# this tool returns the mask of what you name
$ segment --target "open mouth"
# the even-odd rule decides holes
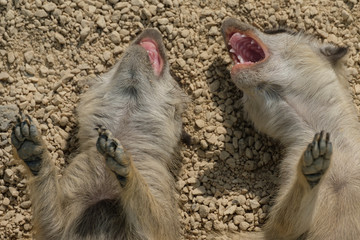
[[[141,40],[139,44],[142,47],[147,51],[150,61],[151,64],[154,71],[155,75],[159,76],[162,71],[163,65],[163,61],[159,52],[159,50],[155,41],[151,39],[147,38]]]
[[[267,50],[264,44],[254,35],[249,32],[244,33],[238,32],[233,32],[227,35],[228,37],[228,48],[230,55],[233,60],[235,64],[232,71],[239,68],[244,68],[249,67],[260,62],[264,61],[268,56]]]

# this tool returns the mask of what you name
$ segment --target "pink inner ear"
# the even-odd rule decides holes
[[[159,51],[155,43],[150,39],[145,39],[140,42],[140,46],[142,46],[147,52],[151,63],[153,68],[156,75],[159,76],[162,70],[162,60],[160,56]]]

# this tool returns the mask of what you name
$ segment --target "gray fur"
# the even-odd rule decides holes
[[[244,109],[257,129],[280,141],[286,149],[281,165],[281,185],[265,227],[263,239],[304,239],[308,240],[325,239],[357,239],[360,235],[360,160],[360,126],[352,100],[347,88],[346,73],[343,66],[343,57],[346,51],[342,48],[327,44],[322,44],[312,38],[301,33],[297,34],[291,34],[281,31],[275,34],[266,34],[248,25],[233,19],[228,19],[223,22],[222,30],[227,44],[227,33],[228,29],[243,31],[251,31],[265,44],[269,52],[269,59],[239,71],[231,71],[232,81],[244,92]],[[324,130],[330,133],[332,145],[332,156],[327,171],[325,166],[320,181],[313,187],[310,183],[311,178],[305,177],[301,169],[304,163],[304,152],[316,133]],[[242,239],[252,239],[251,234]]]
[[[84,94],[78,107],[80,152],[66,169],[62,177],[58,177],[51,157],[43,142],[44,152],[41,156],[42,166],[37,176],[33,176],[30,185],[36,239],[140,239],[167,240],[180,238],[180,232],[174,188],[175,181],[172,173],[180,163],[178,149],[182,130],[181,115],[185,106],[186,97],[170,74],[160,33],[156,30],[150,29],[144,31],[128,48],[121,59],[109,72],[98,77],[97,83]],[[94,129],[100,126],[109,130],[116,141],[120,143],[130,161],[126,184],[122,186],[114,174],[106,164],[104,157],[97,150],[98,131]],[[159,52],[165,64],[160,76],[155,75],[146,50],[138,44],[143,38],[151,38],[158,44]]]

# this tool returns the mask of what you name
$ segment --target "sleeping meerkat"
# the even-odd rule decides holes
[[[288,240],[295,239],[320,240],[358,239],[360,235],[360,128],[355,107],[348,91],[345,68],[342,60],[348,49],[328,44],[323,44],[314,39],[301,33],[297,34],[283,30],[262,32],[249,25],[229,17],[223,22],[222,33],[229,53],[234,63],[231,72],[231,77],[236,86],[244,92],[243,102],[245,111],[258,130],[280,141],[285,148],[285,154],[280,166],[281,178],[280,188],[264,228],[265,232],[245,234],[244,239],[265,239]]]
[[[30,186],[35,234],[36,239],[97,239],[171,240],[180,238],[180,227],[175,196],[175,180],[171,172],[181,163],[178,154],[179,142],[182,131],[181,115],[187,98],[169,72],[169,65],[165,56],[165,48],[158,30],[148,29],[138,36],[124,53],[120,61],[108,72],[99,77],[97,83],[88,90],[82,97],[78,107],[79,127],[79,153],[65,170],[62,177],[57,177],[56,169],[44,142],[32,119],[28,116],[20,116],[11,136],[12,143],[19,158],[23,160],[29,168],[32,176]]]

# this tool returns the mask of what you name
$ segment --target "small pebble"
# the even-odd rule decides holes
[[[51,12],[55,10],[57,6],[56,5],[55,3],[49,2],[51,3],[46,3],[43,5],[43,9],[44,8],[46,12]]]
[[[109,37],[111,41],[115,44],[119,44],[121,40],[120,35],[117,31],[113,31],[110,35]]]
[[[89,27],[87,27],[83,28],[80,32],[80,39],[83,40],[88,36],[91,30]]]
[[[61,44],[65,44],[66,42],[65,38],[64,37],[64,36],[59,33],[56,32],[54,36],[57,41]]]

